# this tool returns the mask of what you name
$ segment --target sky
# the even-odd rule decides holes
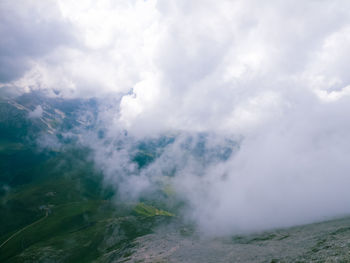
[[[350,2],[339,0],[282,1],[232,0],[186,0],[68,1],[0,0],[0,87],[19,93],[41,90],[49,96],[68,98],[96,98],[116,105],[101,112],[106,126],[111,134],[118,134],[116,130],[125,129],[134,136],[142,138],[172,132],[213,134],[213,143],[223,142],[219,138],[243,138],[239,152],[227,161],[213,164],[201,170],[200,177],[193,172],[195,164],[186,162],[184,170],[176,176],[173,183],[179,192],[188,199],[191,205],[190,215],[205,229],[215,232],[255,230],[299,224],[350,213],[350,192],[346,187],[350,182],[350,132],[350,76],[348,72],[350,57]],[[181,164],[181,148],[173,146],[166,155],[175,162]],[[98,160],[113,171],[114,164],[123,160],[121,153],[116,153],[114,160]],[[150,184],[145,180],[134,182],[142,187]],[[150,169],[160,170],[161,164],[157,162]]]

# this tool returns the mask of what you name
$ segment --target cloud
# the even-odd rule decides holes
[[[41,106],[39,104],[33,111],[29,112],[28,116],[30,117],[28,118],[41,118],[43,113],[43,110]]]
[[[58,11],[55,1],[47,1],[44,3],[39,3],[36,1],[17,1],[15,2],[6,0],[1,2],[0,7],[1,16],[0,21],[0,35],[1,39],[0,44],[0,82],[9,82],[22,77],[24,73],[32,67],[32,63],[46,55],[51,53],[54,49],[64,44],[72,44],[72,38],[71,31],[67,22],[63,20]]]
[[[293,107],[280,118],[274,121],[245,137],[240,146],[240,150],[226,162],[211,165],[199,176],[192,173],[184,173],[175,179],[178,191],[192,203],[189,213],[200,225],[202,230],[211,234],[224,234],[228,232],[244,232],[279,227],[283,227],[323,220],[336,216],[342,216],[350,212],[348,204],[350,197],[346,186],[350,180],[348,174],[349,142],[348,129],[349,117],[342,111],[347,111],[349,98],[344,98],[336,104],[321,104],[317,101],[311,101],[302,109]]]
[[[138,186],[134,194],[129,186],[126,195],[137,196],[137,192],[152,186],[154,174],[162,175],[168,166],[182,167],[171,181],[191,206],[189,216],[197,221],[202,228],[214,232],[255,230],[304,223],[350,212],[347,204],[350,198],[346,190],[348,183],[348,144],[349,80],[347,62],[350,56],[349,19],[348,13],[350,2],[341,0],[331,1],[225,1],[161,1],[67,1],[63,0],[48,4],[27,1],[22,4],[6,1],[1,4],[1,45],[0,58],[2,87],[11,87],[28,91],[35,89],[45,90],[51,95],[65,97],[98,97],[100,102],[99,121],[107,136],[101,141],[92,136],[87,142],[96,152],[96,159],[109,181]],[[214,149],[225,141],[240,141],[240,149],[227,160],[204,164],[186,148],[181,146],[188,137],[195,137],[199,134],[212,134],[207,139]],[[140,172],[128,156],[137,142],[145,138],[153,138],[164,134],[178,134],[176,142],[167,148],[152,165]]]
[[[74,3],[62,0],[51,3],[41,4],[34,1],[24,1],[22,5],[8,1],[2,4],[3,11],[6,15],[3,22],[4,27],[0,33],[3,37],[2,57],[4,72],[1,80],[2,86],[20,87],[25,91],[37,89],[45,90],[50,94],[55,94],[64,97],[83,97],[104,96],[110,93],[129,92],[138,81],[143,71],[150,68],[150,63],[153,43],[157,37],[157,21],[152,20],[157,18],[157,12],[153,7],[152,1],[137,1],[128,3],[109,1],[101,1],[97,3],[90,1],[78,1]],[[12,64],[17,68],[11,68]],[[16,44],[11,45],[11,41]]]
[[[264,119],[278,115],[282,105],[289,103],[291,91],[301,96],[311,90],[317,92],[330,89],[334,82],[335,77],[329,76],[331,64],[321,60],[333,58],[332,52],[339,52],[337,63],[347,54],[346,48],[337,48],[329,44],[335,36],[346,42],[344,28],[349,24],[343,9],[347,4],[341,1],[337,5],[324,2],[312,2],[301,5],[296,5],[290,2],[265,4],[254,1],[217,2],[209,1],[199,4],[187,4],[180,1],[167,3],[160,1],[157,6],[162,18],[162,27],[166,29],[161,31],[154,56],[154,68],[139,82],[134,85],[133,93],[123,98],[121,105],[122,117],[129,129],[140,130],[140,125],[144,128],[155,127],[174,129],[184,128],[202,131],[208,129],[234,130],[238,132],[249,130]],[[344,74],[338,81],[339,88],[347,86],[346,77]],[[153,124],[143,126],[142,121]],[[322,87],[318,82],[315,86],[315,81],[322,82]]]

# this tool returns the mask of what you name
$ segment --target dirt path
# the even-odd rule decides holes
[[[14,237],[23,231],[32,226],[42,221],[46,218],[48,217],[48,212],[47,210],[45,216],[34,222],[28,225],[16,232],[12,235],[0,245],[0,249],[2,247],[9,241]]]

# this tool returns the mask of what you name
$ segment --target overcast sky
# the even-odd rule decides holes
[[[39,89],[49,94],[66,98],[77,97],[121,97],[114,118],[110,118],[111,126],[122,127],[139,137],[168,131],[209,132],[225,137],[240,136],[245,137],[239,154],[225,163],[206,170],[201,178],[189,176],[190,172],[178,176],[179,180],[175,182],[193,204],[194,214],[204,227],[224,226],[222,230],[260,228],[301,223],[350,212],[349,172],[350,168],[350,86],[349,62],[350,58],[350,0],[317,0],[303,1],[215,0],[70,1],[0,0],[0,86],[23,92]],[[217,179],[223,174],[228,174],[225,181]],[[172,151],[174,158],[179,154]],[[203,206],[203,199],[208,205]]]
[[[43,89],[54,90],[64,97],[75,97],[104,96],[109,93],[129,94],[121,102],[122,120],[131,128],[151,122],[158,127],[202,130],[209,129],[244,129],[277,115],[298,103],[310,103],[303,100],[317,100],[323,103],[335,103],[350,93],[347,65],[350,55],[349,1],[229,1],[179,1],[67,1],[1,0],[0,5],[0,84],[24,89]]]

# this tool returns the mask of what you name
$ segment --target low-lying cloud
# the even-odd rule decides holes
[[[178,167],[170,182],[189,203],[188,216],[196,220],[203,229],[213,233],[248,231],[305,223],[350,213],[349,170],[349,144],[350,80],[347,64],[350,58],[350,3],[346,1],[223,1],[136,1],[73,1],[61,0],[46,4],[29,1],[18,2],[4,1],[0,4],[2,14],[0,32],[0,84],[2,88],[18,89],[24,92],[37,89],[46,91],[48,95],[66,98],[77,97],[97,97],[101,103],[99,120],[105,134],[103,139],[89,135],[87,142],[96,152],[96,162],[102,167],[108,182],[125,182],[126,196],[136,196],[141,191],[152,186],[156,174],[162,176],[171,167]],[[175,142],[164,148],[155,161],[140,172],[128,156],[134,143],[145,138],[156,138],[165,134],[177,134]],[[193,152],[181,146],[188,137],[198,138],[199,134],[206,134],[210,150],[233,141],[240,144],[229,157],[211,162],[193,156]]]

